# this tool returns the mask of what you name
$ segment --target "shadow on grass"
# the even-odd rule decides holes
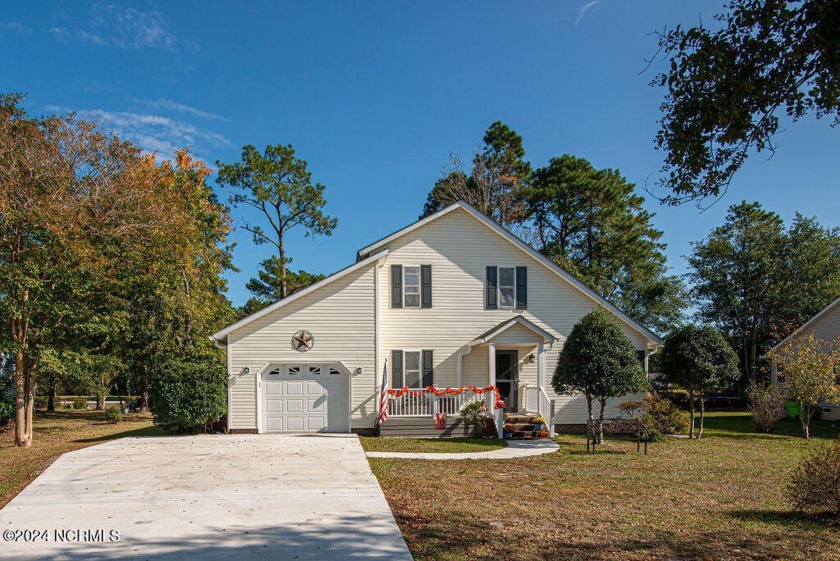
[[[746,522],[758,522],[766,524],[772,524],[790,528],[803,529],[813,528],[825,522],[817,517],[812,517],[805,514],[792,511],[764,510],[737,510],[730,511],[726,514],[732,518]]]
[[[92,438],[78,439],[73,441],[84,443],[98,443],[128,437],[139,437],[162,436],[168,436],[160,427],[154,426],[149,426],[137,429],[130,429],[126,428],[126,430],[108,434]]]
[[[751,416],[743,413],[734,413],[730,414],[717,414],[706,416],[704,424],[706,430],[720,431],[728,434],[724,435],[733,438],[755,438],[760,439],[786,437],[801,438],[802,434],[801,425],[798,420],[784,419],[775,426],[771,434],[760,433],[756,432]],[[840,435],[840,423],[816,419],[811,422],[810,429],[812,438],[834,439]]]

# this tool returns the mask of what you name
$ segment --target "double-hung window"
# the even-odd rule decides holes
[[[403,267],[404,277],[404,281],[403,285],[404,291],[404,306],[408,308],[420,308],[420,266],[415,266],[407,265]]]
[[[519,266],[488,266],[486,272],[485,295],[485,304],[487,309],[527,309],[527,267]]]
[[[421,389],[434,385],[433,372],[433,350],[393,350],[391,356],[392,380],[392,387],[397,388],[407,387],[413,389]]]
[[[419,265],[407,265],[393,264],[391,268],[391,307],[395,309],[402,308],[432,308],[432,266],[427,264]]]
[[[515,287],[516,271],[515,267],[500,267],[498,269],[499,284],[498,282],[498,296],[499,308],[513,308],[515,304]]]

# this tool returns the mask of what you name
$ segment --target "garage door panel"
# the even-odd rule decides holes
[[[303,382],[299,381],[286,381],[285,384],[285,395],[290,396],[300,396],[304,395],[304,386]]]
[[[283,413],[285,408],[284,405],[285,404],[284,400],[278,399],[267,399],[265,403],[265,409],[267,414],[279,413]]]
[[[303,417],[297,416],[288,416],[286,420],[287,422],[286,430],[290,432],[303,431],[305,430],[305,422]]]
[[[265,383],[265,393],[267,396],[282,395],[283,388],[283,384],[278,381],[269,381]]]
[[[349,428],[349,380],[335,369],[333,365],[326,364],[318,366],[290,364],[273,368],[269,374],[263,376],[263,430],[269,432],[347,432]]]
[[[286,411],[289,413],[304,413],[304,400],[300,399],[286,399]]]
[[[281,432],[286,430],[284,424],[284,418],[280,417],[269,417],[266,422],[266,431],[276,431]]]
[[[306,381],[306,395],[311,396],[316,396],[321,395],[325,393],[325,389],[323,383],[319,380],[314,380],[310,381]]]

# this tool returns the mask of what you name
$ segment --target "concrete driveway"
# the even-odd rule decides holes
[[[125,438],[63,455],[0,512],[1,539],[0,559],[114,559],[298,560],[412,559],[383,494],[371,470],[358,440],[355,436],[275,435],[202,436]]]

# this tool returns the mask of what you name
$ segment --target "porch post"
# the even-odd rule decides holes
[[[544,342],[540,340],[537,347],[537,356],[538,378],[538,386],[542,389],[546,388],[545,355]]]
[[[495,372],[496,368],[495,343],[488,343],[489,354],[489,358],[488,362],[489,366],[489,375],[488,377],[489,385],[496,385],[496,374]]]

